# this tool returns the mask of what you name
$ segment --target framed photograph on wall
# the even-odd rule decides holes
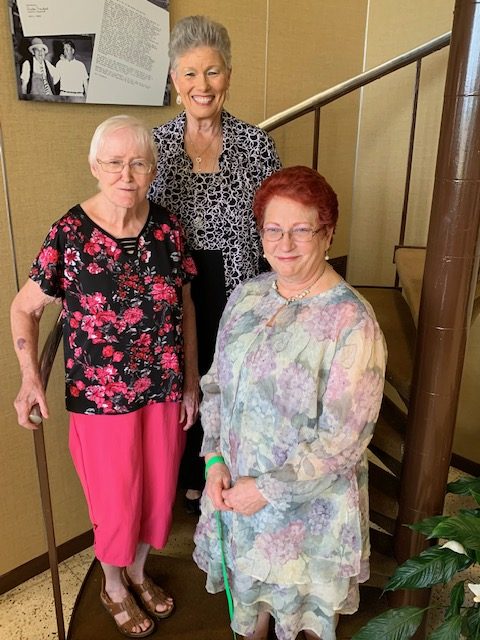
[[[9,0],[14,57],[19,99],[52,102],[161,106],[170,103],[170,93],[168,80],[169,0],[42,0],[41,4],[28,0]]]

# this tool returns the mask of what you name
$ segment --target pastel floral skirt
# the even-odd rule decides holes
[[[234,572],[229,570],[229,581],[234,603],[234,615],[231,626],[235,632],[248,638],[254,633],[258,615],[263,612],[269,612],[275,620],[275,632],[278,640],[295,640],[300,631],[307,630],[314,632],[323,640],[335,640],[336,614],[353,614],[359,607],[359,590],[357,578],[338,578],[322,582],[304,584],[278,585],[260,581],[241,573],[238,569]],[[202,562],[202,557],[197,548],[194,558],[200,568],[207,572],[206,590],[212,594],[224,590],[223,582],[216,563]]]
[[[321,583],[303,585],[281,586],[259,582],[238,574],[231,583],[235,609],[232,627],[236,632],[247,637],[253,634],[258,614],[268,611],[275,620],[275,632],[278,640],[295,640],[300,631],[307,630],[314,632],[323,640],[336,640],[336,613],[353,613],[358,609],[359,593],[357,580],[342,578]]]

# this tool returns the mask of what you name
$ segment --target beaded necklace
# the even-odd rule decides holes
[[[324,274],[326,269],[326,265],[325,263],[323,270],[315,281],[307,288],[297,295],[286,298],[279,292],[278,285],[278,281],[274,280],[272,284],[272,288],[280,295],[285,298],[285,303],[287,306],[292,303],[300,300],[304,298],[309,294],[311,290]]]

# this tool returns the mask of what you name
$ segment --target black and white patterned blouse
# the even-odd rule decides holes
[[[272,139],[259,128],[244,122],[223,111],[222,116],[223,149],[219,157],[219,173],[193,173],[191,160],[184,149],[184,136],[186,117],[184,112],[169,122],[152,130],[159,153],[157,176],[150,190],[149,198],[177,215],[183,227],[187,242],[195,257],[198,251],[221,252],[226,296],[241,282],[259,274],[260,243],[252,210],[253,197],[261,182],[272,173],[282,167]],[[203,269],[199,263],[199,273]]]

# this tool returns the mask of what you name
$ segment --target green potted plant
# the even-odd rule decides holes
[[[480,506],[470,509],[460,509],[456,515],[431,517],[409,526],[429,539],[446,539],[445,544],[432,546],[399,566],[384,588],[384,592],[405,589],[429,588],[440,583],[448,583],[459,572],[480,563]],[[450,594],[450,604],[445,609],[443,622],[428,636],[428,640],[480,640],[480,584],[470,583],[463,580],[453,583]],[[353,636],[351,640],[407,640],[413,636],[419,627],[425,614],[433,607],[421,608],[412,605],[388,610],[372,619]],[[477,504],[480,505],[480,477],[478,478],[463,478],[447,485],[447,492],[459,495],[472,496]],[[473,593],[473,603],[465,604],[466,592]]]

